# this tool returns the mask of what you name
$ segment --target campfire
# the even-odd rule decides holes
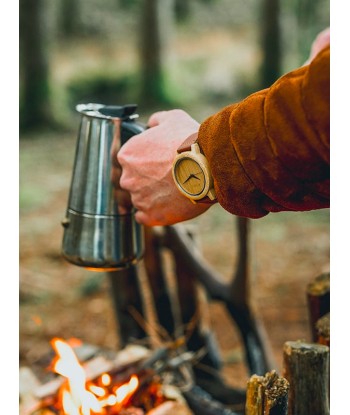
[[[79,362],[73,350],[68,343],[60,339],[53,339],[51,343],[57,355],[54,362],[53,367],[55,372],[65,377],[66,381],[61,387],[57,396],[57,401],[54,405],[58,410],[58,414],[71,415],[110,414],[117,414],[126,406],[139,386],[139,380],[136,375],[132,375],[129,381],[120,385],[114,384],[110,375],[106,373],[103,374],[93,381],[87,381],[86,374],[84,369]]]
[[[140,346],[131,346],[117,354],[117,358],[112,360],[99,356],[84,363],[80,362],[75,351],[78,345],[76,341],[66,341],[59,338],[55,338],[50,341],[55,354],[48,369],[56,375],[52,380],[35,388],[32,394],[36,399],[22,411],[20,415],[158,415],[177,413],[187,415],[192,413],[181,396],[181,391],[172,385],[166,385],[164,378],[169,377],[168,369],[172,370],[172,382],[177,371],[184,372],[183,366],[193,358],[193,354],[188,352],[179,353],[174,357],[169,355],[174,347],[165,346],[152,351]]]

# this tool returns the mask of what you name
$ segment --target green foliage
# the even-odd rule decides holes
[[[115,105],[133,102],[137,99],[137,95],[139,86],[139,79],[137,75],[132,73],[116,76],[101,72],[82,75],[71,80],[67,86],[67,92],[68,104],[70,108],[74,108],[77,103],[82,102],[98,102],[109,105]]]
[[[121,74],[117,76],[101,72],[96,72],[74,78],[68,84],[66,89],[67,103],[72,111],[77,103],[97,102],[109,105],[119,105],[133,102],[148,108],[148,109],[161,106],[164,108],[170,108],[181,104],[181,93],[175,84],[170,81],[168,76],[164,76],[161,80],[154,78],[148,83],[148,91],[141,91],[140,76],[136,73]]]
[[[140,0],[119,0],[118,3],[121,8],[128,11],[130,10],[133,11],[137,10],[135,9],[140,6]]]

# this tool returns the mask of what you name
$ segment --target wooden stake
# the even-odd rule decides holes
[[[269,372],[264,376],[253,375],[249,380],[247,386],[247,394],[245,411],[245,415],[287,415],[288,399],[289,384],[287,380],[280,376],[274,371]]]
[[[306,343],[299,341],[294,342],[286,342],[284,345],[284,377],[290,382],[290,390],[288,408],[288,415],[329,415],[328,376],[329,378],[329,347],[314,343]]]
[[[317,342],[318,335],[317,333],[316,324],[319,319],[330,311],[330,273],[323,273],[314,279],[307,287],[307,299],[309,312],[310,322],[310,327],[312,335],[312,341]]]
[[[328,313],[322,317],[318,320],[316,324],[317,336],[317,343],[325,345],[329,347],[330,345],[330,313]]]

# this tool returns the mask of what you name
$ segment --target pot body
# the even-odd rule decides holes
[[[100,104],[80,104],[76,108],[81,115],[80,127],[78,133],[75,156],[66,216],[62,222],[64,229],[62,248],[62,254],[70,263],[94,270],[107,271],[123,269],[137,262],[143,256],[143,228],[134,220],[134,207],[120,206],[114,195],[111,179],[112,159],[112,148],[114,153],[131,137],[143,131],[144,127],[135,121],[138,116],[134,113],[137,106],[107,106]]]

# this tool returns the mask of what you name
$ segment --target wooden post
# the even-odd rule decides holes
[[[325,345],[329,347],[330,347],[330,313],[328,313],[322,317],[318,320],[316,324],[317,336],[317,343]]]
[[[310,327],[312,335],[312,341],[317,342],[318,335],[317,333],[316,324],[319,319],[330,311],[330,273],[323,273],[315,278],[312,282],[308,284],[307,289],[307,299],[309,312],[310,322]]]
[[[284,345],[283,355],[284,359],[284,377],[290,382],[290,388],[288,408],[288,415],[329,415],[329,401],[328,390],[329,368],[329,347],[314,343],[306,343],[299,341],[295,342],[286,342]]]
[[[247,386],[247,393],[245,411],[245,415],[287,415],[289,383],[285,378],[281,377],[274,371],[269,372],[264,376],[253,375],[249,380]]]

